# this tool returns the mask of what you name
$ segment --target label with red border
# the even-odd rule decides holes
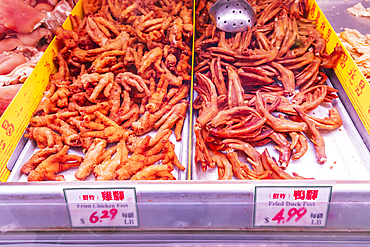
[[[255,199],[253,226],[256,227],[326,227],[327,220],[331,196],[332,186],[255,186]]]
[[[63,189],[65,198],[67,204],[70,222],[72,228],[115,227],[139,227],[139,220],[137,206],[136,192],[135,188],[73,188],[69,189]]]

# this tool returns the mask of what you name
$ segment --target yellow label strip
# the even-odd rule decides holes
[[[329,54],[334,51],[335,47],[341,46],[346,54],[342,56],[338,64],[333,68],[346,93],[355,109],[369,135],[370,133],[370,86],[365,78],[348,52],[344,47],[339,38],[318,5],[314,0],[308,0],[309,12],[309,19],[317,20],[317,29],[323,36],[326,41],[326,50]]]
[[[23,85],[6,110],[0,118],[0,181],[5,182],[11,173],[6,166],[20,139],[24,133],[35,110],[37,106],[40,102],[43,96],[45,89],[49,82],[49,75],[56,72],[56,68],[53,62],[53,58],[56,57],[58,49],[56,40],[54,38],[31,74]],[[82,18],[83,14],[82,1],[79,1],[71,13],[73,15],[77,15]],[[66,29],[72,30],[71,23],[69,17],[62,26]]]

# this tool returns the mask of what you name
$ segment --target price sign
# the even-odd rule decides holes
[[[104,188],[100,189],[94,188],[79,189],[64,189],[65,199],[68,207],[69,217],[72,228],[90,227],[138,227],[139,225],[136,201],[136,195],[135,188]]]
[[[254,227],[326,227],[326,223],[327,219],[332,187],[330,186],[301,186],[297,187],[291,186],[283,186],[279,187],[273,186],[256,186],[255,191],[254,223]]]

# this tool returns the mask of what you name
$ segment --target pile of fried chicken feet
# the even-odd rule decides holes
[[[314,144],[318,164],[326,163],[325,142],[318,129],[332,130],[341,127],[342,121],[336,108],[329,109],[329,116],[322,119],[309,114],[323,102],[330,102],[336,97],[337,90],[324,84],[328,77],[320,69],[333,68],[343,54],[342,48],[338,47],[329,55],[324,52],[326,41],[316,28],[316,21],[307,19],[309,9],[305,0],[250,0],[257,17],[257,23],[246,31],[232,34],[224,32],[216,28],[210,19],[208,12],[213,3],[205,0],[198,0],[195,11],[196,19],[195,66],[196,83],[194,87],[198,95],[192,107],[200,111],[194,127],[196,137],[195,162],[202,166],[203,171],[217,166],[219,179],[226,180],[234,176],[239,179],[305,179],[297,174],[290,175],[284,171],[290,161],[300,159],[308,149],[307,138]],[[269,153],[266,147],[261,154],[254,148],[273,141],[279,153],[278,162]],[[242,162],[239,158],[239,153],[244,153],[247,163]]]
[[[84,180],[92,173],[96,180],[155,180],[171,180],[176,179],[171,172],[175,169],[185,170],[175,153],[175,146],[169,139],[174,129],[176,140],[180,141],[183,126],[189,104],[186,99],[189,91],[191,67],[189,63],[191,56],[190,43],[193,35],[192,14],[192,3],[175,0],[140,1],[110,0],[83,0],[84,19],[77,16],[69,16],[74,30],[57,29],[56,37],[59,49],[55,62],[58,66],[58,72],[50,76],[50,85],[30,122],[26,137],[36,141],[39,149],[21,169],[22,174],[28,174],[28,181],[56,180],[65,181],[64,176],[57,173],[73,167],[78,167],[74,177],[79,180]],[[84,157],[67,152],[71,148],[81,147]],[[156,136],[143,135],[157,128]]]

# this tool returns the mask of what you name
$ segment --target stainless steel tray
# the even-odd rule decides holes
[[[333,100],[331,104],[322,104],[313,112],[314,116],[321,118],[328,116],[328,111],[332,106],[337,108],[343,120],[343,127],[332,131],[319,130],[325,141],[325,148],[328,160],[325,164],[321,165],[316,162],[314,146],[308,139],[309,149],[303,157],[296,161],[290,161],[289,165],[286,171],[290,174],[295,172],[304,177],[309,178],[314,178],[318,180],[369,180],[370,172],[369,154],[370,146],[370,138],[367,132],[342,87],[333,70],[325,70],[329,77],[327,84],[337,89],[340,98]],[[317,2],[327,18],[337,33],[347,27],[358,29],[362,33],[370,33],[370,17],[356,17],[348,13],[346,9],[360,2],[367,8],[370,7],[370,3],[367,1],[345,0],[318,0]],[[196,140],[193,131],[192,138],[192,179],[197,180],[218,180],[217,168],[203,172],[201,166],[194,163],[195,144]],[[278,157],[278,153],[271,143],[255,149],[261,153],[267,147],[270,154],[275,157]],[[193,115],[193,126],[197,116],[196,111]],[[192,93],[194,94],[196,98],[196,91]]]
[[[182,171],[176,168],[172,173],[176,178],[178,180],[186,180],[188,172],[188,159],[189,155],[188,151],[189,143],[189,110],[187,116],[187,120],[185,120],[182,133],[182,140],[178,143],[173,133],[168,140],[175,144],[175,152],[180,162],[186,169]],[[11,170],[11,174],[6,182],[27,182],[27,175],[21,174],[20,170],[23,166],[35,152],[39,150],[35,141],[31,140],[28,140],[19,154],[18,158],[15,163]],[[57,174],[64,175],[66,181],[78,181],[74,176],[76,169],[70,169]],[[68,153],[71,154],[76,154],[82,157],[85,156],[80,148],[71,148]],[[94,181],[95,177],[91,174],[86,178],[86,181]],[[156,131],[152,131],[147,134],[153,136],[156,134]],[[19,144],[20,146],[23,142]],[[24,139],[21,140],[25,141]]]
[[[332,101],[332,104],[325,104],[321,105],[313,112],[314,116],[321,118],[328,116],[328,110],[333,107],[337,108],[343,121],[343,126],[338,129],[331,131],[327,131],[319,130],[324,138],[326,153],[328,159],[323,165],[316,163],[315,149],[313,143],[308,141],[309,148],[307,152],[303,157],[296,161],[291,161],[285,172],[290,173],[295,172],[301,176],[308,178],[313,178],[317,180],[370,180],[370,163],[368,162],[370,154],[360,135],[347,112],[345,107],[339,98]],[[203,172],[202,168],[194,162],[195,145],[196,139],[193,133],[192,146],[192,179],[197,180],[218,180],[217,167],[213,169]],[[272,156],[277,157],[279,154],[272,144],[261,146],[255,149],[261,153],[266,147]],[[194,125],[197,114],[193,114],[193,123]],[[328,79],[327,84],[332,86],[332,84]],[[334,86],[337,88],[341,86],[338,80],[339,85]]]

